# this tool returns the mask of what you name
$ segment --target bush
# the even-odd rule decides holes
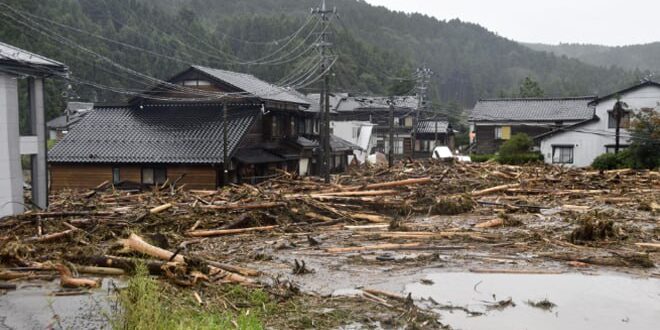
[[[515,135],[514,135],[500,147],[499,152],[496,159],[499,163],[513,165],[519,165],[541,161],[543,161],[543,154],[536,152],[530,152],[534,144],[531,138],[526,134],[520,133]]]
[[[512,155],[529,153],[534,144],[532,140],[528,135],[523,133],[519,133],[514,135],[500,147],[499,151],[499,155],[507,157]]]
[[[503,164],[514,165],[522,165],[530,163],[543,162],[544,158],[542,154],[538,152],[528,152],[524,153],[519,153],[515,154],[503,155],[502,154],[498,155],[496,159],[499,163]]]
[[[632,161],[632,153],[628,150],[624,150],[616,154],[610,153],[603,154],[597,157],[593,162],[591,166],[595,169],[600,170],[611,170],[631,167]]]
[[[481,163],[486,162],[490,160],[495,158],[495,155],[489,154],[472,154],[471,156],[470,154],[471,161],[475,163]]]

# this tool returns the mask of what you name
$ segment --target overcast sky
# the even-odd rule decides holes
[[[504,37],[518,41],[557,44],[561,42],[602,44],[607,45],[622,45],[646,43],[660,41],[660,0],[482,0],[365,0],[374,5],[382,5],[397,11],[414,12],[422,13],[442,19],[460,18],[461,20],[476,23]]]

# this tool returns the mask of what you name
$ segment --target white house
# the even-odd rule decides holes
[[[596,99],[589,104],[595,108],[595,114],[593,118],[565,127],[560,128],[536,137],[540,142],[540,149],[544,156],[547,163],[579,167],[585,167],[590,166],[596,157],[605,153],[613,153],[615,148],[615,138],[616,120],[612,113],[618,95],[628,106],[626,115],[621,119],[620,146],[625,149],[630,143],[630,134],[628,130],[632,112],[650,108],[658,110],[660,103],[660,84],[652,81],[646,81],[630,88]]]

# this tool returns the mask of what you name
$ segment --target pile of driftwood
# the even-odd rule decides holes
[[[335,176],[329,185],[315,178],[299,178],[289,173],[257,185],[232,185],[216,191],[188,190],[174,182],[146,189],[120,190],[105,183],[89,191],[65,191],[52,196],[50,208],[0,220],[0,281],[27,279],[58,272],[64,286],[95,287],[99,281],[80,279],[77,275],[83,273],[114,276],[133,272],[139,263],[144,263],[152,274],[163,276],[181,285],[194,285],[200,282],[257,285],[260,273],[256,270],[188,255],[189,247],[204,243],[208,238],[243,234],[315,231],[339,225],[356,228],[377,228],[383,230],[370,234],[382,239],[411,240],[406,243],[381,243],[372,245],[329,248],[331,253],[371,250],[420,247],[419,239],[467,238],[477,241],[489,241],[499,237],[482,230],[507,225],[508,217],[502,216],[475,225],[480,231],[411,231],[397,225],[404,218],[414,216],[463,214],[478,208],[492,209],[493,214],[504,212],[536,212],[553,209],[587,212],[596,204],[634,204],[654,214],[660,213],[660,176],[658,172],[626,170],[599,172],[550,166],[508,166],[493,164],[452,164],[430,161],[399,163],[393,168],[355,168],[348,174]],[[652,242],[639,242],[640,249],[660,249],[659,244]],[[581,205],[572,205],[578,199]]]

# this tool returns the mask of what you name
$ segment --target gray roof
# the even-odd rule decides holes
[[[262,99],[281,102],[289,102],[309,106],[311,101],[301,95],[297,92],[280,87],[259,79],[252,75],[211,68],[196,65],[192,67],[214,78],[251,94]]]
[[[475,121],[545,121],[586,120],[594,116],[594,109],[589,106],[589,103],[593,101],[596,97],[555,98],[504,99],[497,99],[481,100],[477,103],[470,116],[470,120]]]
[[[446,133],[449,127],[449,123],[446,121],[440,121],[427,120],[423,121],[419,121],[417,127],[417,133],[436,133],[436,122],[437,124],[437,132],[441,134]]]
[[[17,69],[26,69],[30,71],[38,71],[42,73],[52,73],[63,74],[67,69],[65,65],[61,63],[43,56],[29,52],[14,46],[1,42],[0,43],[0,66],[10,66]]]
[[[83,114],[76,114],[68,117],[64,115],[57,117],[47,122],[46,125],[49,129],[69,129],[71,125],[76,124],[83,116]]]
[[[343,96],[341,99],[336,108],[338,112],[346,111],[367,110],[376,110],[389,109],[389,97],[358,96]],[[419,99],[415,96],[398,96],[394,98],[395,106],[399,108],[417,109]]]
[[[95,109],[85,116],[49,153],[49,161],[59,163],[154,163],[217,164],[223,162],[223,117],[217,106],[147,105],[142,109],[135,109],[127,107],[112,107]],[[240,141],[255,121],[259,113],[259,109],[229,109],[228,135],[229,139],[228,149],[231,156]]]

